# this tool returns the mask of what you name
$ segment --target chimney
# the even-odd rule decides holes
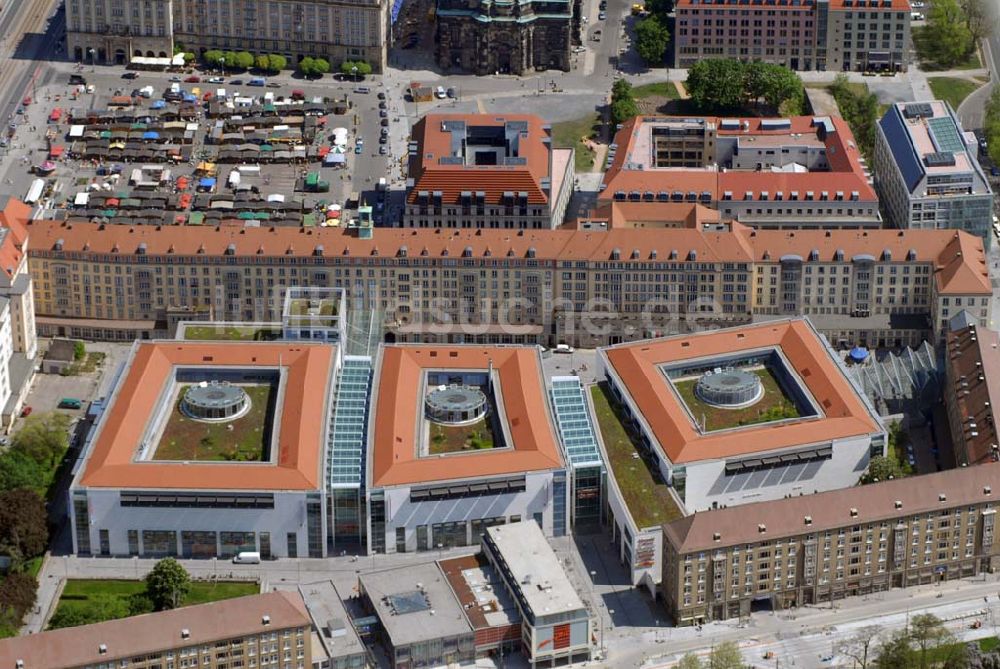
[[[270,625],[271,620],[269,615],[266,614],[262,616],[262,625],[266,626]]]
[[[99,646],[98,651],[99,649],[99,654],[103,655],[107,653],[107,645],[102,643]]]
[[[766,531],[766,525],[762,523],[758,525],[758,532],[761,533],[765,533]]]
[[[190,637],[190,630],[186,628],[185,628],[181,630],[181,638],[184,639],[189,639]]]

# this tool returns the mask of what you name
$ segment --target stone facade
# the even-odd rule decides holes
[[[572,3],[560,1],[512,3],[495,3],[490,0],[467,2],[460,0],[439,0],[437,10],[437,63],[444,69],[457,68],[480,75],[499,73],[520,75],[535,70],[555,69],[569,71],[572,28]]]

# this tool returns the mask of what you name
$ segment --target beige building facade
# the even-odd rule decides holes
[[[345,60],[366,60],[377,73],[385,67],[390,6],[386,0],[168,0],[154,2],[147,0],[69,0],[67,7],[68,54],[79,62],[126,64],[135,56],[170,57],[176,45],[196,54],[212,49],[284,54],[291,66],[305,56],[326,58],[335,69]]]
[[[899,480],[700,513],[664,526],[663,599],[676,624],[699,624],[704,621],[748,617],[754,607],[763,606],[777,610],[820,603],[902,587],[939,582],[993,571],[998,565],[998,547],[994,539],[998,464],[990,464],[927,475],[915,480]]]
[[[153,228],[44,221],[33,223],[30,268],[34,281],[38,327],[42,335],[125,340],[163,335],[172,313],[219,320],[271,320],[281,313],[285,287],[300,285],[342,288],[350,309],[379,315],[390,338],[396,341],[571,344],[585,347],[653,337],[713,324],[739,324],[782,316],[809,315],[834,345],[901,346],[940,336],[943,304],[961,301],[984,325],[989,319],[990,286],[979,238],[952,231],[753,231],[738,224],[690,229],[551,230],[547,231],[377,229],[371,240],[337,229],[306,231],[287,228],[205,229],[195,238],[180,227]]]

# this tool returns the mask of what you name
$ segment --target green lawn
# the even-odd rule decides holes
[[[598,425],[608,457],[611,469],[625,502],[636,524],[641,528],[656,526],[680,518],[682,514],[666,484],[654,478],[646,462],[639,456],[632,439],[624,427],[614,405],[615,401],[606,384],[591,387],[591,394]]]
[[[799,417],[799,413],[795,405],[785,394],[770,370],[764,368],[752,370],[761,380],[764,390],[764,395],[756,404],[740,409],[727,409],[712,406],[701,401],[695,394],[696,378],[672,383],[691,414],[699,424],[704,419],[703,429],[705,432]]]
[[[495,447],[489,422],[484,418],[472,424],[463,426],[446,426],[431,421],[430,428],[430,436],[429,453],[433,455],[458,452],[489,449]]]
[[[223,327],[209,326],[187,326],[184,331],[184,340],[191,340],[205,341],[222,340],[251,341],[263,341],[275,339],[280,334],[272,330],[253,327],[247,327],[227,326]]]
[[[957,110],[962,101],[974,91],[978,89],[982,84],[978,82],[966,79],[954,77],[929,77],[928,84],[935,98],[948,101],[951,105],[953,109]]]
[[[251,407],[245,415],[232,421],[212,423],[195,420],[186,416],[179,408],[188,385],[180,386],[175,404],[152,458],[153,460],[188,461],[259,461],[268,459],[267,447],[271,435],[267,418],[273,414],[269,406],[274,400],[276,388],[269,384],[239,386],[250,396]]]
[[[63,376],[72,376],[81,374],[94,372],[101,364],[105,358],[106,354],[102,352],[88,352],[85,356],[83,360],[72,362],[62,373]]]
[[[575,169],[576,173],[593,171],[594,166],[595,152],[586,145],[583,140],[588,138],[593,139],[596,133],[596,129],[600,122],[600,116],[595,113],[575,120],[553,123],[552,128],[553,146],[561,148],[575,148]]]
[[[679,94],[673,82],[657,82],[633,87],[632,92],[636,101],[652,97],[661,97],[670,100],[679,99]]]
[[[145,581],[115,580],[86,580],[70,579],[66,583],[53,616],[54,620],[69,617],[83,621],[92,622],[129,617],[129,601],[131,597],[145,593]],[[190,593],[183,599],[182,606],[187,606],[249,595],[258,594],[260,590],[258,583],[194,581],[191,585]]]

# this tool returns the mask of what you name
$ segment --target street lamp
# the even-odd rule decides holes
[[[224,57],[220,57],[219,59],[220,69],[220,75],[224,76],[224,65],[225,61]]]
[[[96,55],[95,49],[91,47],[92,48],[88,48],[88,52],[91,58],[92,64],[92,72],[95,71],[95,53]]]
[[[356,84],[357,80],[357,74],[358,70],[357,66],[352,66],[351,69],[352,74],[352,78],[355,82]]]

